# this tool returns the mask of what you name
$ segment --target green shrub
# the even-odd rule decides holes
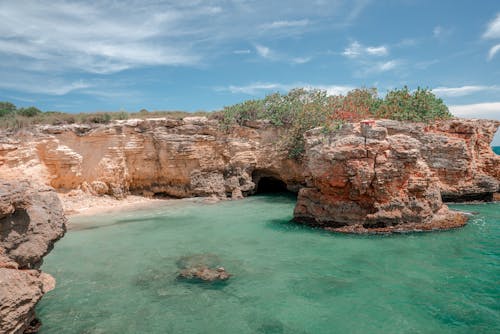
[[[10,115],[16,112],[16,106],[13,104],[9,102],[0,102],[0,117],[2,117]]]
[[[23,108],[17,109],[16,113],[21,116],[28,117],[34,117],[38,115],[42,114],[42,111],[37,108],[32,106],[33,107]]]
[[[445,119],[453,117],[446,106],[440,98],[438,98],[428,89],[416,88],[418,89],[411,93],[406,85],[403,89],[397,89],[389,91],[381,105],[374,114],[380,118],[386,118],[405,121],[427,122],[438,119]]]
[[[426,122],[437,119],[444,119],[452,117],[442,100],[436,97],[430,90],[418,88],[415,92],[410,92],[408,87],[402,89],[389,91],[384,99],[379,98],[376,88],[361,88],[352,90],[345,95],[328,95],[326,91],[318,90],[294,89],[287,94],[273,93],[260,100],[251,100],[231,106],[227,106],[215,117],[220,120],[223,129],[228,129],[234,124],[244,125],[247,120],[267,119],[274,125],[284,128],[285,132],[280,143],[289,153],[290,158],[300,159],[304,149],[304,142],[303,133],[313,128],[322,126],[326,132],[338,131],[345,122],[353,122],[368,118],[386,118],[400,120]]]

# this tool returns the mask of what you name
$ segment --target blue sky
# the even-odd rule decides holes
[[[73,112],[103,110],[213,110],[250,98],[261,97],[273,91],[286,91],[297,86],[327,89],[330,93],[344,93],[355,86],[377,87],[381,93],[396,87],[429,87],[447,103],[457,116],[500,118],[500,2],[496,0],[466,1],[386,0],[358,0],[260,1],[256,0],[170,1],[142,1],[134,0],[112,1],[16,1],[0,0],[0,100],[9,100],[20,106],[35,105],[44,110],[57,110]]]

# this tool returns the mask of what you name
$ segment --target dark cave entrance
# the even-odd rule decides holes
[[[253,182],[255,183],[255,188],[252,194],[262,194],[285,193],[292,193],[288,188],[287,184],[282,180],[278,177],[273,174],[267,173],[260,171],[255,171],[252,175]]]
[[[258,182],[256,188],[256,194],[269,193],[275,193],[288,192],[288,190],[285,182],[276,178],[268,176],[264,177],[261,177]]]

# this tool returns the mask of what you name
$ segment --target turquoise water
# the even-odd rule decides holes
[[[41,333],[390,333],[500,333],[500,204],[458,205],[453,207],[478,212],[465,228],[453,231],[387,236],[358,236],[333,234],[288,223],[291,217],[295,200],[286,196],[255,196],[241,201],[204,204],[184,201],[152,210],[74,219],[73,228],[46,259],[43,269],[56,277],[58,284],[55,290],[47,294],[39,305],[38,312],[43,324]],[[235,275],[225,285],[191,284],[176,280],[177,263],[182,257],[201,254]]]
[[[493,151],[498,155],[500,155],[500,146],[496,146],[492,147]]]

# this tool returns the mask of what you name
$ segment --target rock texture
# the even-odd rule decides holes
[[[306,133],[307,146],[305,164],[307,186],[300,190],[293,218],[299,222],[335,229],[342,232],[365,232],[369,230],[380,232],[411,230],[426,230],[457,227],[465,224],[466,218],[449,211],[442,202],[441,195],[459,199],[490,196],[499,191],[500,179],[498,174],[500,167],[500,157],[494,155],[489,145],[500,122],[455,120],[442,122],[429,126],[382,120],[374,122],[350,124],[338,131],[326,135],[319,128]]]
[[[317,225],[338,227],[355,225],[373,229],[394,227],[402,224],[417,224],[419,229],[429,228],[428,222],[439,221],[442,226],[452,226],[451,222],[460,220],[448,212],[442,201],[491,200],[498,196],[500,180],[500,158],[493,153],[489,145],[500,123],[496,121],[456,119],[427,124],[380,120],[346,125],[342,130],[327,134],[317,129],[306,134],[307,144],[304,161],[298,162],[287,158],[287,154],[278,145],[283,129],[278,129],[263,121],[252,122],[223,131],[217,121],[201,117],[188,117],[182,120],[156,119],[118,121],[107,125],[84,125],[42,126],[32,130],[8,135],[0,138],[0,177],[15,178],[20,176],[51,185],[60,192],[75,198],[84,193],[96,196],[109,195],[119,199],[131,193],[145,196],[241,198],[257,191],[259,181],[274,178],[283,182],[290,191],[300,191],[295,214],[296,220]]]
[[[178,279],[185,280],[189,282],[212,282],[225,281],[229,279],[231,275],[226,271],[224,267],[210,268],[206,266],[201,266],[199,267],[194,267],[183,269],[178,273]]]
[[[35,329],[39,325],[35,320],[35,306],[44,294],[55,287],[55,279],[50,275],[37,270],[42,263],[42,258],[52,249],[54,242],[64,235],[66,221],[59,198],[53,189],[43,186],[35,190],[26,182],[12,181],[14,182],[0,181],[0,333],[24,333],[30,326],[30,322]]]
[[[106,125],[94,125],[44,126],[31,132],[5,136],[0,146],[0,177],[12,177],[17,175],[43,182],[63,192],[79,190],[97,195],[107,194],[119,198],[130,192],[147,196],[160,195],[173,197],[216,196],[220,198],[239,198],[256,190],[253,174],[278,177],[296,192],[303,180],[301,164],[287,158],[286,152],[280,151],[277,146],[281,132],[264,122],[257,122],[250,127],[236,127],[227,132],[221,130],[217,122],[201,117],[188,117],[183,120],[162,119],[128,120]]]

